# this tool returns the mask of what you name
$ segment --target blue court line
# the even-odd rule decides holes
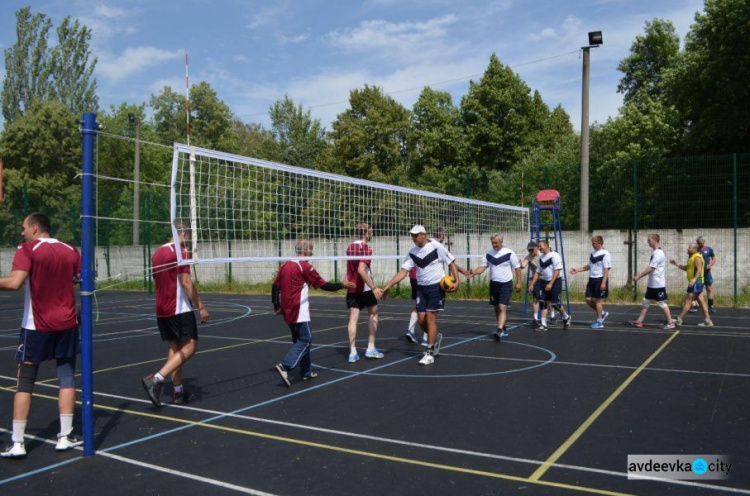
[[[99,451],[110,452],[179,432],[203,424],[207,424],[217,420],[258,408],[319,389],[349,379],[360,376],[414,359],[416,357],[405,357],[405,358],[376,367],[367,371],[357,372],[352,372],[348,375],[334,380],[275,398],[230,412],[222,414],[203,420],[138,439]],[[44,467],[0,481],[0,485],[58,468],[65,465],[85,459],[83,456]],[[483,339],[493,334],[490,333],[463,340],[456,343],[441,347],[441,349],[447,349],[477,340]],[[510,330],[521,325],[509,328]]]
[[[356,377],[361,376],[414,359],[416,357],[407,357],[373,368],[367,371],[351,372],[347,375],[321,384],[265,401],[227,413],[221,414],[207,419],[142,438],[103,450],[102,451],[107,452],[114,451],[119,449],[181,431],[202,424],[206,424],[230,416],[245,412],[284,400],[322,388],[327,387],[333,384]],[[471,338],[446,346],[441,346],[441,350],[454,347],[490,336],[491,334]]]

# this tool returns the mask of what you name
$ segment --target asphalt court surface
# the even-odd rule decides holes
[[[657,328],[662,313],[653,305],[642,330],[626,324],[638,314],[638,305],[610,305],[605,330],[590,330],[594,312],[581,304],[573,306],[573,326],[566,332],[559,323],[546,332],[535,332],[522,315],[523,303],[514,303],[509,312],[510,337],[500,344],[491,339],[496,326],[493,310],[485,301],[449,300],[437,323],[444,337],[440,355],[432,366],[419,366],[422,348],[403,339],[412,302],[398,299],[382,301],[377,346],[386,354],[383,360],[365,360],[366,320],[362,315],[359,327],[360,362],[349,364],[345,296],[312,298],[313,362],[319,378],[304,382],[292,371],[292,388],[285,387],[273,369],[291,346],[288,328],[272,310],[268,296],[202,295],[212,319],[200,327],[199,351],[184,369],[186,387],[196,396],[188,405],[170,405],[171,385],[165,384],[162,409],[153,407],[141,387],[140,378],[161,368],[167,348],[160,340],[154,316],[154,296],[145,293],[99,292],[94,333],[94,395],[97,456],[84,458],[80,451],[57,453],[53,446],[58,427],[54,365],[42,365],[27,429],[27,459],[0,461],[0,492],[18,490],[78,494],[84,477],[86,489],[98,494],[309,494],[313,495],[452,494],[686,494],[749,493],[750,310],[718,309],[714,328],[701,329],[698,316],[689,313],[685,326],[674,331]],[[626,471],[628,454],[729,455],[734,463],[728,480],[674,481],[628,480]],[[0,439],[8,443],[15,372],[14,357],[22,308],[21,292],[0,295]],[[75,427],[80,432],[80,406]]]

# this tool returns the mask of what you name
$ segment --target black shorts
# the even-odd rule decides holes
[[[493,306],[503,305],[508,306],[511,300],[513,285],[513,280],[505,282],[490,281],[490,289],[489,304]]]
[[[445,291],[440,288],[439,284],[433,284],[424,286],[420,285],[418,286],[416,304],[416,309],[418,313],[433,312],[443,311],[445,303]]]
[[[652,288],[648,287],[644,298],[647,300],[662,301],[667,301],[668,297],[666,290],[666,288]]]
[[[417,280],[415,279],[411,279],[410,277],[411,294],[411,298],[412,300],[416,300],[417,296]]]
[[[557,278],[550,291],[546,291],[546,285],[550,283],[539,278],[535,284],[534,292],[535,297],[541,302],[548,302],[554,304],[560,304],[560,296],[562,288],[562,280]]]
[[[80,353],[80,346],[79,329],[77,327],[62,331],[40,331],[21,328],[19,340],[19,344],[16,355],[16,361],[20,363],[25,362],[37,364],[47,360],[75,358],[76,354]]]
[[[377,299],[372,291],[368,291],[361,293],[347,293],[346,300],[346,304],[348,309],[355,308],[361,310],[367,307],[371,307],[379,305]]]
[[[608,295],[608,280],[607,282],[605,290],[601,290],[601,283],[604,278],[589,278],[586,288],[585,298],[602,299],[606,299]]]
[[[197,325],[194,313],[190,311],[170,317],[157,318],[157,322],[161,337],[163,341],[180,343],[185,342],[191,339],[198,340],[198,336]]]

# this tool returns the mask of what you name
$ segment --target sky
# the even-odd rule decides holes
[[[91,48],[98,61],[95,72],[101,108],[146,102],[166,85],[181,93],[185,91],[185,53],[189,54],[189,84],[207,81],[238,118],[270,127],[268,108],[287,94],[329,129],[336,116],[347,109],[350,90],[374,84],[410,110],[425,85],[450,93],[457,107],[472,81],[479,81],[493,52],[525,81],[532,91],[538,90],[550,108],[562,104],[577,131],[581,126],[581,47],[588,44],[588,31],[603,31],[603,45],[591,51],[590,92],[590,121],[604,122],[617,114],[623,98],[615,90],[622,75],[616,68],[627,55],[635,37],[644,32],[645,22],[658,17],[673,21],[682,42],[694,19],[695,13],[703,10],[703,0],[483,0],[326,0],[86,0],[2,0],[0,7],[0,47],[3,51],[15,43],[15,11],[26,5],[49,16],[56,28],[65,16],[74,17],[93,30]],[[6,76],[4,55],[0,67],[0,80]]]

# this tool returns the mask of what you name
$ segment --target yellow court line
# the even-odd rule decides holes
[[[352,449],[309,441],[223,426],[162,415],[107,406],[94,403],[94,408],[136,415],[188,425],[244,435],[325,450],[394,462],[442,470],[511,481],[572,490],[580,492],[614,496],[629,496],[628,494],[587,487],[547,481],[538,480],[505,474],[441,464],[365,451]],[[58,397],[36,393],[34,396],[57,401]],[[0,387],[0,390],[13,392],[14,388]],[[82,405],[77,400],[75,404]]]
[[[573,445],[590,426],[604,411],[657,356],[679,335],[680,331],[675,331],[672,335],[627,378],[578,428],[529,478],[532,481],[538,481],[555,462]]]
[[[211,353],[254,344],[259,344],[271,342],[290,337],[287,335],[265,339],[249,341],[241,343],[205,350],[196,351],[196,355]],[[163,362],[167,359],[164,357],[138,362],[134,362],[122,365],[97,370],[93,372],[95,374],[113,371],[151,363]],[[347,326],[343,325],[313,331],[313,334],[344,328]],[[50,383],[58,380],[55,378],[44,380],[36,381],[40,383]],[[82,373],[78,373],[75,377],[80,377]]]

